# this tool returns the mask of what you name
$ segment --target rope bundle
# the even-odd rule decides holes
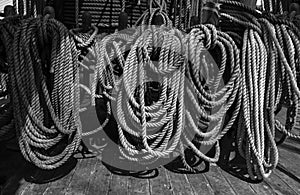
[[[175,55],[182,53],[180,33],[176,31],[172,32],[162,33],[167,29],[154,28],[142,26],[130,35],[120,33],[111,35],[104,38],[100,44],[96,45],[99,62],[96,67],[97,73],[95,84],[99,80],[103,89],[103,93],[107,98],[111,100],[116,107],[115,119],[119,122],[118,129],[121,145],[120,150],[124,157],[135,162],[144,163],[154,162],[160,157],[168,155],[177,147],[183,127],[183,100],[184,72],[182,63],[179,56]],[[148,94],[151,89],[161,92],[155,101],[151,103],[143,98]],[[114,76],[114,67],[111,61],[116,58],[123,73],[122,77]],[[148,18],[150,23],[154,17],[148,13],[144,14],[141,20],[144,25]],[[157,77],[160,86],[151,86],[151,80],[152,76]],[[159,62],[157,66],[151,63],[151,58],[155,55]],[[128,45],[132,46],[127,57],[122,56],[128,48]],[[174,114],[179,122],[174,128],[173,126]],[[172,133],[174,133],[174,141],[170,141]],[[161,48],[160,54],[156,53],[158,48]],[[136,129],[142,129],[137,133]],[[170,50],[172,54],[168,56]],[[146,80],[148,76],[150,80]],[[176,110],[179,113],[175,114]],[[148,134],[149,130],[152,133]],[[150,76],[149,71],[152,73]],[[175,68],[173,64],[176,64]],[[133,138],[133,140],[127,137]]]
[[[168,18],[160,9],[145,12],[136,24],[142,25],[137,31],[132,31],[130,35],[119,33],[107,36],[99,43],[95,42],[99,61],[96,68],[95,83],[100,83],[106,98],[110,99],[116,110],[115,117],[119,124],[118,128],[120,144],[120,150],[124,157],[132,161],[144,164],[153,163],[159,158],[167,156],[178,149],[185,167],[191,171],[195,171],[185,158],[184,146],[188,146],[200,157],[207,161],[214,162],[218,161],[220,151],[218,142],[232,126],[238,116],[241,100],[239,95],[240,71],[239,51],[233,40],[226,34],[218,31],[211,25],[202,25],[195,28],[186,36],[176,30],[168,30],[173,24]],[[222,62],[216,78],[207,81],[214,85],[213,92],[205,91],[199,76],[203,73],[201,57],[204,49],[211,49],[218,47],[221,52]],[[216,145],[217,151],[214,158],[209,157],[202,153],[199,146],[203,144],[209,146]],[[164,22],[164,27],[157,28],[148,26],[154,20],[154,16],[161,16]],[[201,118],[209,122],[217,122],[216,126],[208,131],[201,129]],[[234,113],[228,120],[223,130],[221,129],[224,121],[225,113],[234,105]],[[116,58],[122,71],[121,77],[115,75],[115,67],[112,61]],[[225,73],[229,73],[230,79],[226,82],[224,88],[220,83]],[[151,86],[150,82],[153,74],[159,84],[155,87]],[[151,89],[155,97],[148,101],[148,97],[151,93]],[[207,110],[217,110],[217,112],[210,115]],[[125,55],[128,45],[130,45],[129,55]],[[191,133],[196,138],[190,142]],[[203,63],[207,66],[203,69],[209,70],[208,64]],[[155,60],[159,61],[157,65],[153,64]],[[191,61],[188,66],[187,59]]]
[[[187,69],[187,77],[191,86],[186,87],[187,100],[186,107],[186,127],[184,133],[184,142],[201,158],[209,162],[217,162],[219,159],[220,150],[218,142],[227,132],[233,125],[238,115],[241,102],[239,91],[240,81],[240,60],[239,51],[233,40],[226,34],[217,30],[213,25],[200,25],[193,28],[187,36],[186,42],[189,48],[188,53],[190,62]],[[221,62],[219,67],[213,67],[212,62],[206,52],[207,51],[216,52],[216,49],[220,50]],[[216,149],[215,157],[211,158],[200,152],[200,145],[215,145]],[[226,122],[224,120],[225,115],[231,107],[232,112]],[[195,139],[191,142],[187,135],[195,133]],[[228,80],[224,80],[226,74]],[[204,82],[201,78],[204,77]]]
[[[273,17],[269,15],[263,15],[242,5],[228,1],[224,1],[221,12],[222,20],[221,28],[229,31],[238,40],[242,39],[241,44],[241,63],[242,81],[240,87],[242,98],[241,112],[238,120],[237,139],[237,145],[239,152],[246,160],[248,172],[251,179],[267,178],[278,163],[278,152],[275,141],[275,130],[279,130],[291,137],[299,138],[299,136],[291,134],[291,130],[295,124],[296,110],[298,106],[300,94],[296,73],[299,71],[299,31],[291,24],[282,20],[277,20]],[[287,121],[285,126],[280,123],[275,117],[275,113],[279,111],[282,105],[289,107],[287,115]],[[228,22],[237,27],[232,30],[226,28]],[[245,11],[243,12],[236,12],[237,8]],[[240,29],[235,32],[235,29]]]
[[[13,114],[12,104],[10,101],[11,98],[8,96],[10,93],[8,74],[7,76],[9,65],[10,67],[12,63],[12,59],[13,55],[11,46],[13,42],[13,37],[17,27],[18,27],[20,22],[20,17],[10,16],[0,21],[0,42],[3,49],[2,57],[4,57],[2,60],[0,57],[0,115],[0,141],[7,141],[15,136]]]
[[[182,38],[179,32],[167,32],[164,34],[158,29],[153,31],[148,29],[143,32],[135,42],[126,60],[123,70],[123,75],[119,90],[117,94],[117,114],[119,125],[119,134],[121,143],[127,153],[123,152],[124,156],[131,160],[141,163],[169,155],[175,150],[179,142],[183,128],[184,120],[184,101],[183,97],[184,89],[184,63],[182,63],[180,57],[175,55],[183,53],[182,42]],[[150,90],[151,84],[149,84],[154,78],[158,78],[159,85],[158,89],[159,93],[158,100],[150,104],[145,99]],[[158,58],[158,66],[153,65],[150,58],[152,51],[151,47],[153,42],[158,44],[153,46],[161,48]],[[127,141],[124,131],[130,135],[140,139],[138,143],[134,145]],[[138,159],[134,154],[143,155]],[[174,119],[178,124],[173,124]],[[140,128],[140,132],[135,131]],[[170,138],[174,135],[173,140]]]
[[[221,29],[229,32],[225,33],[217,30],[213,25],[196,25],[185,37],[180,31],[171,29],[173,23],[164,12],[168,6],[162,1],[154,1],[160,6],[145,12],[136,24],[137,29],[112,34],[102,39],[97,35],[97,28],[90,37],[73,35],[80,49],[84,48],[96,55],[97,61],[94,80],[91,91],[92,99],[107,97],[107,117],[98,129],[82,134],[79,113],[80,112],[78,56],[75,45],[65,28],[55,20],[44,18],[26,19],[19,29],[13,30],[4,23],[0,37],[5,44],[8,57],[9,78],[14,108],[5,105],[0,108],[0,136],[7,133],[6,129],[14,127],[14,123],[10,120],[14,114],[17,132],[22,153],[27,160],[44,169],[54,169],[63,164],[77,149],[82,136],[92,135],[103,129],[108,122],[113,111],[118,122],[118,132],[121,154],[129,160],[143,164],[153,163],[160,158],[168,156],[178,149],[185,167],[191,171],[195,171],[193,165],[187,162],[184,149],[185,145],[202,159],[211,162],[217,162],[220,154],[219,140],[229,131],[237,119],[238,125],[236,135],[238,151],[246,160],[249,176],[253,179],[267,178],[278,163],[278,152],[275,141],[275,129],[299,140],[299,135],[293,135],[291,131],[300,116],[297,111],[300,94],[297,72],[299,72],[300,34],[294,25],[287,21],[276,18],[272,15],[259,12],[236,2],[223,1]],[[193,6],[198,3],[181,0],[175,9],[180,8],[179,16],[175,20],[175,27],[187,30],[190,26],[191,12],[198,13]],[[212,68],[205,55],[204,50],[214,51],[220,54],[220,64],[214,78],[210,76]],[[282,105],[289,107],[287,125],[283,125],[274,117]],[[216,152],[214,157],[210,157],[200,151],[202,146],[215,146]],[[157,16],[161,17],[163,25],[159,27],[149,26],[156,22]],[[1,85],[0,95],[7,87]],[[16,30],[14,40],[10,35]],[[226,29],[229,23],[231,29]],[[231,115],[225,119],[226,114]]]
[[[82,68],[87,70],[92,71],[89,67],[86,66],[86,64],[89,64],[94,67],[94,73],[93,78],[94,78],[91,82],[89,87],[83,85],[85,84],[80,84],[80,87],[86,92],[82,93],[81,91],[80,95],[83,96],[87,94],[90,96],[91,100],[91,105],[97,107],[95,102],[95,98],[100,98],[103,96],[97,95],[95,94],[100,92],[96,91],[97,87],[98,83],[94,83],[96,79],[95,79],[97,72],[96,67],[95,67],[98,62],[99,65],[99,60],[97,56],[96,49],[98,44],[97,43],[101,41],[103,35],[98,35],[98,28],[94,26],[91,27],[93,28],[90,32],[84,33],[80,33],[81,29],[80,28],[71,30],[70,32],[76,42],[77,49],[82,52],[79,56],[79,63],[81,67]],[[105,128],[109,120],[111,112],[110,105],[108,101],[106,105],[107,107],[107,117],[101,125],[97,128],[93,130],[85,130],[82,134],[83,137],[86,137],[97,134],[97,133]],[[84,111],[85,108],[83,104],[82,110]],[[85,97],[81,97],[81,99],[87,98]],[[87,75],[83,75],[83,77],[85,76]]]
[[[42,18],[31,18],[23,21],[21,27],[16,31],[13,43],[13,62],[9,70],[9,78],[11,83],[14,114],[17,134],[21,151],[25,159],[33,163],[38,167],[44,169],[53,169],[59,167],[69,159],[77,149],[81,139],[81,126],[79,118],[79,89],[78,56],[74,42],[69,35],[69,31],[60,23],[53,19]]]

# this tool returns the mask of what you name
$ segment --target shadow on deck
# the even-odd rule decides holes
[[[102,163],[98,158],[74,159],[66,166],[55,171],[44,173],[27,163],[19,152],[9,151],[3,146],[0,147],[0,155],[2,160],[0,162],[0,184],[1,194],[92,194],[179,194],[179,192],[186,194],[281,194],[300,194],[300,159],[299,154],[300,148],[300,144],[294,141],[288,139],[284,144],[279,147],[280,159],[279,165],[270,178],[263,181],[252,182],[241,176],[245,175],[245,170],[239,166],[232,166],[245,164],[237,157],[230,166],[228,163],[213,164],[209,165],[202,162],[199,162],[202,171],[196,174],[191,174],[180,170],[183,170],[179,163],[172,164],[149,171],[134,173],[118,169]],[[59,180],[44,184],[28,183],[32,177],[44,179],[55,178]],[[64,174],[68,174],[61,178]]]

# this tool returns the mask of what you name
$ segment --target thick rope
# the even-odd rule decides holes
[[[241,112],[238,123],[237,136],[237,146],[240,153],[246,160],[248,172],[251,179],[256,179],[267,178],[278,163],[278,151],[275,141],[275,130],[281,131],[287,135],[296,138],[300,137],[291,133],[297,117],[295,113],[299,103],[300,92],[296,74],[299,70],[299,50],[297,46],[299,43],[299,31],[289,22],[275,17],[269,14],[263,14],[238,3],[230,1],[221,1],[222,5],[221,14],[222,18],[221,29],[228,31],[235,31],[237,28],[237,36],[243,36],[241,55],[241,60],[242,83],[240,87],[242,94],[242,99]],[[287,115],[287,122],[285,126],[280,123],[275,117],[275,113],[283,104],[289,107]],[[272,10],[274,9],[270,2],[265,1],[266,8]],[[226,27],[228,26],[234,26],[233,30]],[[244,12],[237,12],[234,10],[244,10]]]
[[[146,163],[153,162],[159,158],[167,155],[174,151],[178,144],[180,139],[183,122],[182,116],[183,110],[183,98],[178,99],[182,101],[176,106],[177,99],[179,94],[183,95],[183,88],[179,91],[179,86],[183,86],[184,78],[184,70],[181,70],[180,59],[172,54],[168,57],[168,49],[180,53],[180,41],[178,32],[169,32],[163,35],[164,29],[141,26],[132,36],[126,36],[122,37],[122,34],[115,34],[105,37],[99,45],[98,55],[100,59],[97,69],[97,77],[96,81],[100,81],[104,90],[103,94],[113,101],[117,103],[117,120],[119,123],[119,135],[122,148],[120,148],[122,154],[129,159],[141,163]],[[147,73],[146,68],[159,76],[162,83],[162,93],[157,102],[150,106],[146,106],[144,98],[145,93],[149,90],[146,77]],[[165,23],[169,25],[172,23],[161,10],[153,9],[152,15],[148,12],[144,14],[140,20],[143,26],[151,22],[156,11],[165,19]],[[150,57],[152,54],[151,43],[155,43],[155,47],[163,46],[159,57],[159,64],[157,68],[151,61]],[[121,80],[113,75],[113,68],[111,61],[116,54],[123,72]],[[115,39],[120,40],[122,46],[122,39],[128,44],[134,44],[125,60],[123,56],[127,45],[121,47],[116,43]],[[179,122],[177,126],[173,128],[173,116],[176,110],[179,110]],[[139,142],[134,146],[125,136],[124,131]],[[117,97],[109,95],[113,89],[116,90]],[[170,145],[171,133],[176,130],[173,140]],[[113,53],[107,53],[108,45],[112,44],[113,48],[109,49]],[[173,64],[178,64],[174,68]],[[141,129],[139,133],[136,129]],[[172,64],[167,62],[171,60]]]
[[[238,95],[240,79],[240,71],[239,52],[233,40],[227,34],[217,31],[212,25],[198,26],[188,36],[184,36],[178,31],[174,30],[168,31],[167,28],[148,27],[155,15],[160,14],[164,20],[164,25],[172,28],[172,22],[159,9],[152,9],[152,12],[146,12],[137,23],[144,25],[130,35],[113,34],[106,37],[96,46],[99,60],[97,64],[95,83],[100,82],[104,90],[103,94],[117,105],[116,119],[119,124],[118,128],[121,154],[129,160],[144,164],[152,163],[159,158],[169,155],[179,146],[185,167],[191,171],[196,171],[185,161],[184,145],[189,147],[200,157],[209,162],[218,162],[220,149],[218,142],[232,126],[239,112],[241,101]],[[200,81],[200,74],[201,52],[205,49],[211,49],[217,46],[222,52],[222,63],[217,78],[206,80],[213,85],[214,92],[206,92]],[[146,84],[149,72],[159,75],[160,90],[158,100],[150,105],[146,105],[144,97],[149,89]],[[216,155],[212,158],[202,153],[199,148],[200,144],[216,146]],[[211,131],[201,132],[199,117],[217,123]],[[220,85],[228,60],[230,63],[231,77],[224,87]],[[114,67],[111,62],[114,57],[118,59],[123,73],[121,78],[113,74]],[[222,131],[223,117],[236,101],[234,113]],[[217,113],[209,115],[204,107],[211,109],[219,108]],[[152,55],[158,55],[158,65],[154,65],[151,61]],[[194,115],[195,111],[187,109],[187,106],[191,101],[198,114]],[[188,138],[191,133],[198,137],[196,144]],[[126,44],[131,46],[128,56],[124,59]],[[137,141],[134,143],[128,139],[128,135]],[[209,71],[208,65],[204,63],[203,67]],[[192,62],[189,67],[185,58]],[[156,48],[161,48],[159,53]],[[190,124],[185,128],[184,124]],[[177,124],[172,123],[177,120]],[[116,40],[120,41],[117,45]],[[185,77],[189,78],[188,82]],[[170,53],[167,51],[175,51]],[[184,94],[188,94],[186,98]],[[113,90],[115,95],[112,95]]]
[[[218,142],[228,131],[232,126],[236,119],[239,112],[239,108],[241,103],[238,94],[240,82],[240,71],[239,52],[233,40],[229,36],[224,33],[217,31],[213,25],[201,25],[193,28],[188,36],[187,45],[189,45],[189,58],[191,62],[187,72],[187,77],[189,78],[191,85],[191,89],[187,88],[187,93],[191,102],[193,102],[193,106],[186,107],[186,115],[187,119],[186,124],[189,124],[184,132],[184,136],[187,143],[198,156],[207,161],[212,162],[217,162],[219,159],[219,152],[220,150]],[[208,67],[207,62],[203,61],[203,57],[201,57],[206,50],[208,51],[217,47],[220,49],[222,58],[221,59],[221,64],[217,73],[215,72],[216,77],[214,78],[205,77],[206,82],[204,86],[199,79],[205,75],[205,72],[218,68]],[[216,149],[216,153],[214,158],[208,157],[199,150],[192,142],[188,140],[186,134],[191,133],[188,129],[192,129],[196,135],[197,139],[196,143],[199,145],[215,145]],[[233,105],[235,108],[228,122],[223,126],[225,114]],[[226,83],[222,83],[225,72],[225,69],[230,69],[230,80]],[[201,131],[206,129],[200,126],[202,120],[206,121],[206,126],[213,127],[210,131],[204,132]],[[191,108],[196,109],[191,115],[190,112],[192,112]],[[196,91],[196,98],[193,94],[192,91]],[[208,85],[211,92],[207,91]],[[203,71],[202,67],[207,70]],[[236,105],[233,104],[237,101]],[[211,114],[208,112],[214,112]]]
[[[8,72],[8,68],[13,64],[12,60],[13,56],[12,47],[14,35],[15,32],[20,23],[20,18],[17,16],[10,16],[0,21],[0,41],[2,44],[6,58],[7,59],[0,59],[0,102],[0,141],[5,141],[10,139],[14,137],[15,133],[13,116],[13,112],[10,93],[11,93],[11,88],[9,79],[7,74]]]
[[[12,96],[15,121],[19,144],[21,151],[26,160],[43,169],[53,169],[58,167],[65,163],[73,154],[77,149],[81,139],[81,126],[79,118],[79,87],[78,56],[75,45],[66,28],[55,19],[40,18],[31,18],[23,21],[21,27],[16,31],[13,43],[13,62],[9,70],[9,77],[12,87]],[[46,47],[50,51],[45,51]]]

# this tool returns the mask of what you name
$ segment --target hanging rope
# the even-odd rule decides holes
[[[12,48],[14,34],[16,30],[20,23],[20,18],[17,16],[10,16],[0,21],[0,42],[3,49],[3,54],[0,58],[0,116],[0,141],[6,141],[13,138],[15,135],[13,115],[13,111],[12,107],[11,98],[9,95],[11,92],[11,88],[7,73],[8,73],[8,68],[11,66],[13,57]],[[5,57],[2,60],[1,57]]]
[[[120,150],[124,157],[133,161],[144,164],[152,163],[161,157],[170,154],[178,145],[181,134],[183,122],[183,106],[184,66],[182,62],[174,53],[182,53],[181,42],[182,38],[180,33],[176,31],[172,32],[164,33],[165,29],[155,28],[147,28],[144,25],[151,24],[155,13],[159,13],[165,20],[166,25],[171,23],[165,14],[158,9],[152,12],[146,12],[137,23],[143,24],[130,36],[123,34],[115,34],[105,37],[99,45],[96,44],[99,62],[96,68],[97,71],[95,84],[99,80],[103,89],[102,93],[116,105],[116,119],[119,123],[118,128],[120,144]],[[159,77],[161,93],[157,101],[152,104],[148,102],[144,98],[151,88],[147,79],[147,73],[146,68]],[[116,55],[123,73],[121,78],[114,75],[114,68],[111,62]],[[159,61],[158,67],[151,63],[151,55],[158,52],[156,47],[162,47],[160,54],[156,54]],[[130,52],[125,59],[123,55],[127,49],[126,45],[131,45]],[[155,49],[146,49],[151,47],[150,43],[155,43]],[[177,125],[173,127],[173,120],[179,120]],[[175,52],[168,56],[168,50]],[[172,132],[175,133],[172,142],[171,139]],[[136,128],[141,129],[140,132],[136,132]],[[113,89],[116,95],[112,96]],[[173,119],[175,112],[177,117]],[[122,42],[127,44],[122,46]],[[167,63],[169,61],[174,63]],[[118,40],[119,44],[115,41]]]
[[[242,94],[242,101],[241,110],[237,132],[237,144],[239,152],[246,160],[248,172],[251,179],[256,179],[267,178],[278,163],[278,152],[275,141],[275,130],[281,131],[285,134],[297,138],[300,136],[291,134],[292,127],[295,125],[296,111],[299,101],[300,93],[296,74],[299,70],[299,49],[297,48],[299,43],[299,31],[290,22],[279,19],[270,14],[262,14],[245,6],[235,2],[227,1],[221,1],[222,5],[221,13],[222,19],[221,28],[226,31],[231,31],[236,32],[235,37],[242,36],[241,59],[242,84],[240,89]],[[275,113],[280,109],[282,105],[288,106],[287,121],[285,126],[280,123],[275,117]],[[238,12],[235,10],[243,10],[243,12]],[[226,27],[231,25],[231,29]],[[266,1],[266,6],[269,6]]]
[[[189,99],[188,102],[192,102],[192,105],[186,107],[186,120],[185,124],[188,124],[183,134],[185,143],[201,158],[209,162],[217,162],[219,158],[220,150],[218,141],[225,135],[232,126],[238,115],[241,102],[239,91],[240,81],[240,68],[239,51],[233,40],[226,34],[216,30],[216,28],[212,25],[200,25],[193,28],[189,34],[186,42],[189,47],[189,59],[191,62],[188,67],[187,74],[191,86],[186,88]],[[221,51],[221,63],[219,67],[211,67],[205,59],[208,57],[205,51],[210,51],[217,48]],[[211,145],[216,147],[216,152],[215,157],[212,158],[207,156],[200,151],[200,145]],[[232,111],[230,119],[223,126],[225,114],[233,106],[234,108]],[[206,82],[201,81],[201,76],[209,74],[218,75],[211,78],[208,76],[205,77]],[[195,133],[196,140],[190,141],[187,135]],[[225,74],[227,74],[227,79],[226,83],[222,83]],[[211,73],[211,71],[216,71],[218,72]],[[207,129],[208,125],[211,129]],[[192,92],[196,92],[196,95]]]
[[[97,42],[100,42],[102,38],[102,35],[98,35],[98,28],[94,26],[91,27],[94,28],[90,31],[92,32],[82,33],[77,33],[83,30],[81,29],[74,29],[70,31],[71,35],[72,35],[76,42],[77,48],[81,53],[79,56],[79,63],[81,67],[81,68],[89,70],[89,67],[86,67],[85,63],[91,63],[90,59],[85,56],[90,53],[92,59],[96,61],[91,64],[96,65],[97,61],[100,62],[97,59],[96,54]],[[104,121],[98,128],[82,133],[83,137],[97,134],[99,131],[103,130],[109,121],[111,113],[110,102],[107,102],[107,117]],[[100,98],[99,95],[96,95],[97,83],[95,84],[91,84],[91,89],[86,86],[81,85],[82,88],[89,93],[91,100],[91,105],[95,107],[95,98]],[[95,75],[96,71],[95,69],[94,73]],[[93,82],[95,80],[95,76],[94,75],[94,79]]]
[[[220,148],[217,141],[222,138],[231,127],[238,115],[241,101],[238,95],[240,79],[239,51],[233,40],[227,35],[218,31],[211,25],[202,25],[192,30],[190,34],[185,37],[177,30],[165,31],[172,26],[172,21],[158,8],[144,13],[136,25],[141,27],[130,35],[120,34],[113,34],[106,37],[96,46],[99,62],[97,62],[95,84],[99,81],[103,89],[102,93],[116,105],[116,119],[119,124],[118,128],[121,154],[127,159],[143,164],[153,163],[158,159],[173,153],[178,146],[185,167],[191,171],[195,171],[185,159],[184,145],[190,147],[198,156],[207,161],[214,162],[218,161]],[[221,50],[222,58],[222,64],[218,73],[218,77],[208,81],[214,85],[214,92],[205,91],[204,87],[200,80],[201,52],[205,49],[211,49],[217,46]],[[159,79],[158,93],[155,101],[148,102],[146,98],[151,90],[151,85],[147,84],[150,74],[155,74]],[[209,131],[201,133],[199,117],[218,123]],[[216,155],[212,158],[202,153],[199,147],[200,144],[216,146]],[[161,16],[167,28],[157,27],[147,27],[153,20],[154,16]],[[234,113],[222,130],[223,119],[227,111],[235,103]],[[114,75],[115,68],[111,61],[116,58],[123,72],[122,77]],[[220,84],[225,70],[229,69],[231,77],[222,88]],[[202,108],[210,109],[218,108],[217,112],[211,115]],[[192,107],[196,109],[197,115],[190,114],[196,112],[186,108],[189,103],[193,103]],[[189,134],[196,134],[196,143],[189,138]],[[158,61],[158,66],[151,63],[154,55]],[[124,56],[128,44],[131,48],[128,56]],[[184,59],[188,59],[192,62],[189,66]],[[206,70],[209,70],[208,64],[204,62]],[[186,75],[189,79],[190,85],[186,83]],[[226,68],[227,62],[230,62],[230,67]],[[183,94],[188,94],[186,98]],[[178,121],[174,125],[173,121]]]
[[[43,169],[53,169],[59,167],[69,159],[77,149],[81,139],[81,126],[79,118],[79,93],[78,56],[74,42],[69,35],[69,31],[60,23],[57,20],[38,17],[40,18],[31,18],[23,21],[21,27],[16,31],[13,43],[13,62],[11,67],[9,67],[9,77],[12,87],[13,106],[19,144],[21,151],[26,160]]]

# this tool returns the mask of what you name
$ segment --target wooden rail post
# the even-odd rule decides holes
[[[257,0],[235,0],[238,1],[250,7],[255,8],[256,6]]]
[[[53,5],[55,12],[55,16],[58,21],[63,22],[64,20],[64,0],[55,0],[53,1],[54,5]]]

